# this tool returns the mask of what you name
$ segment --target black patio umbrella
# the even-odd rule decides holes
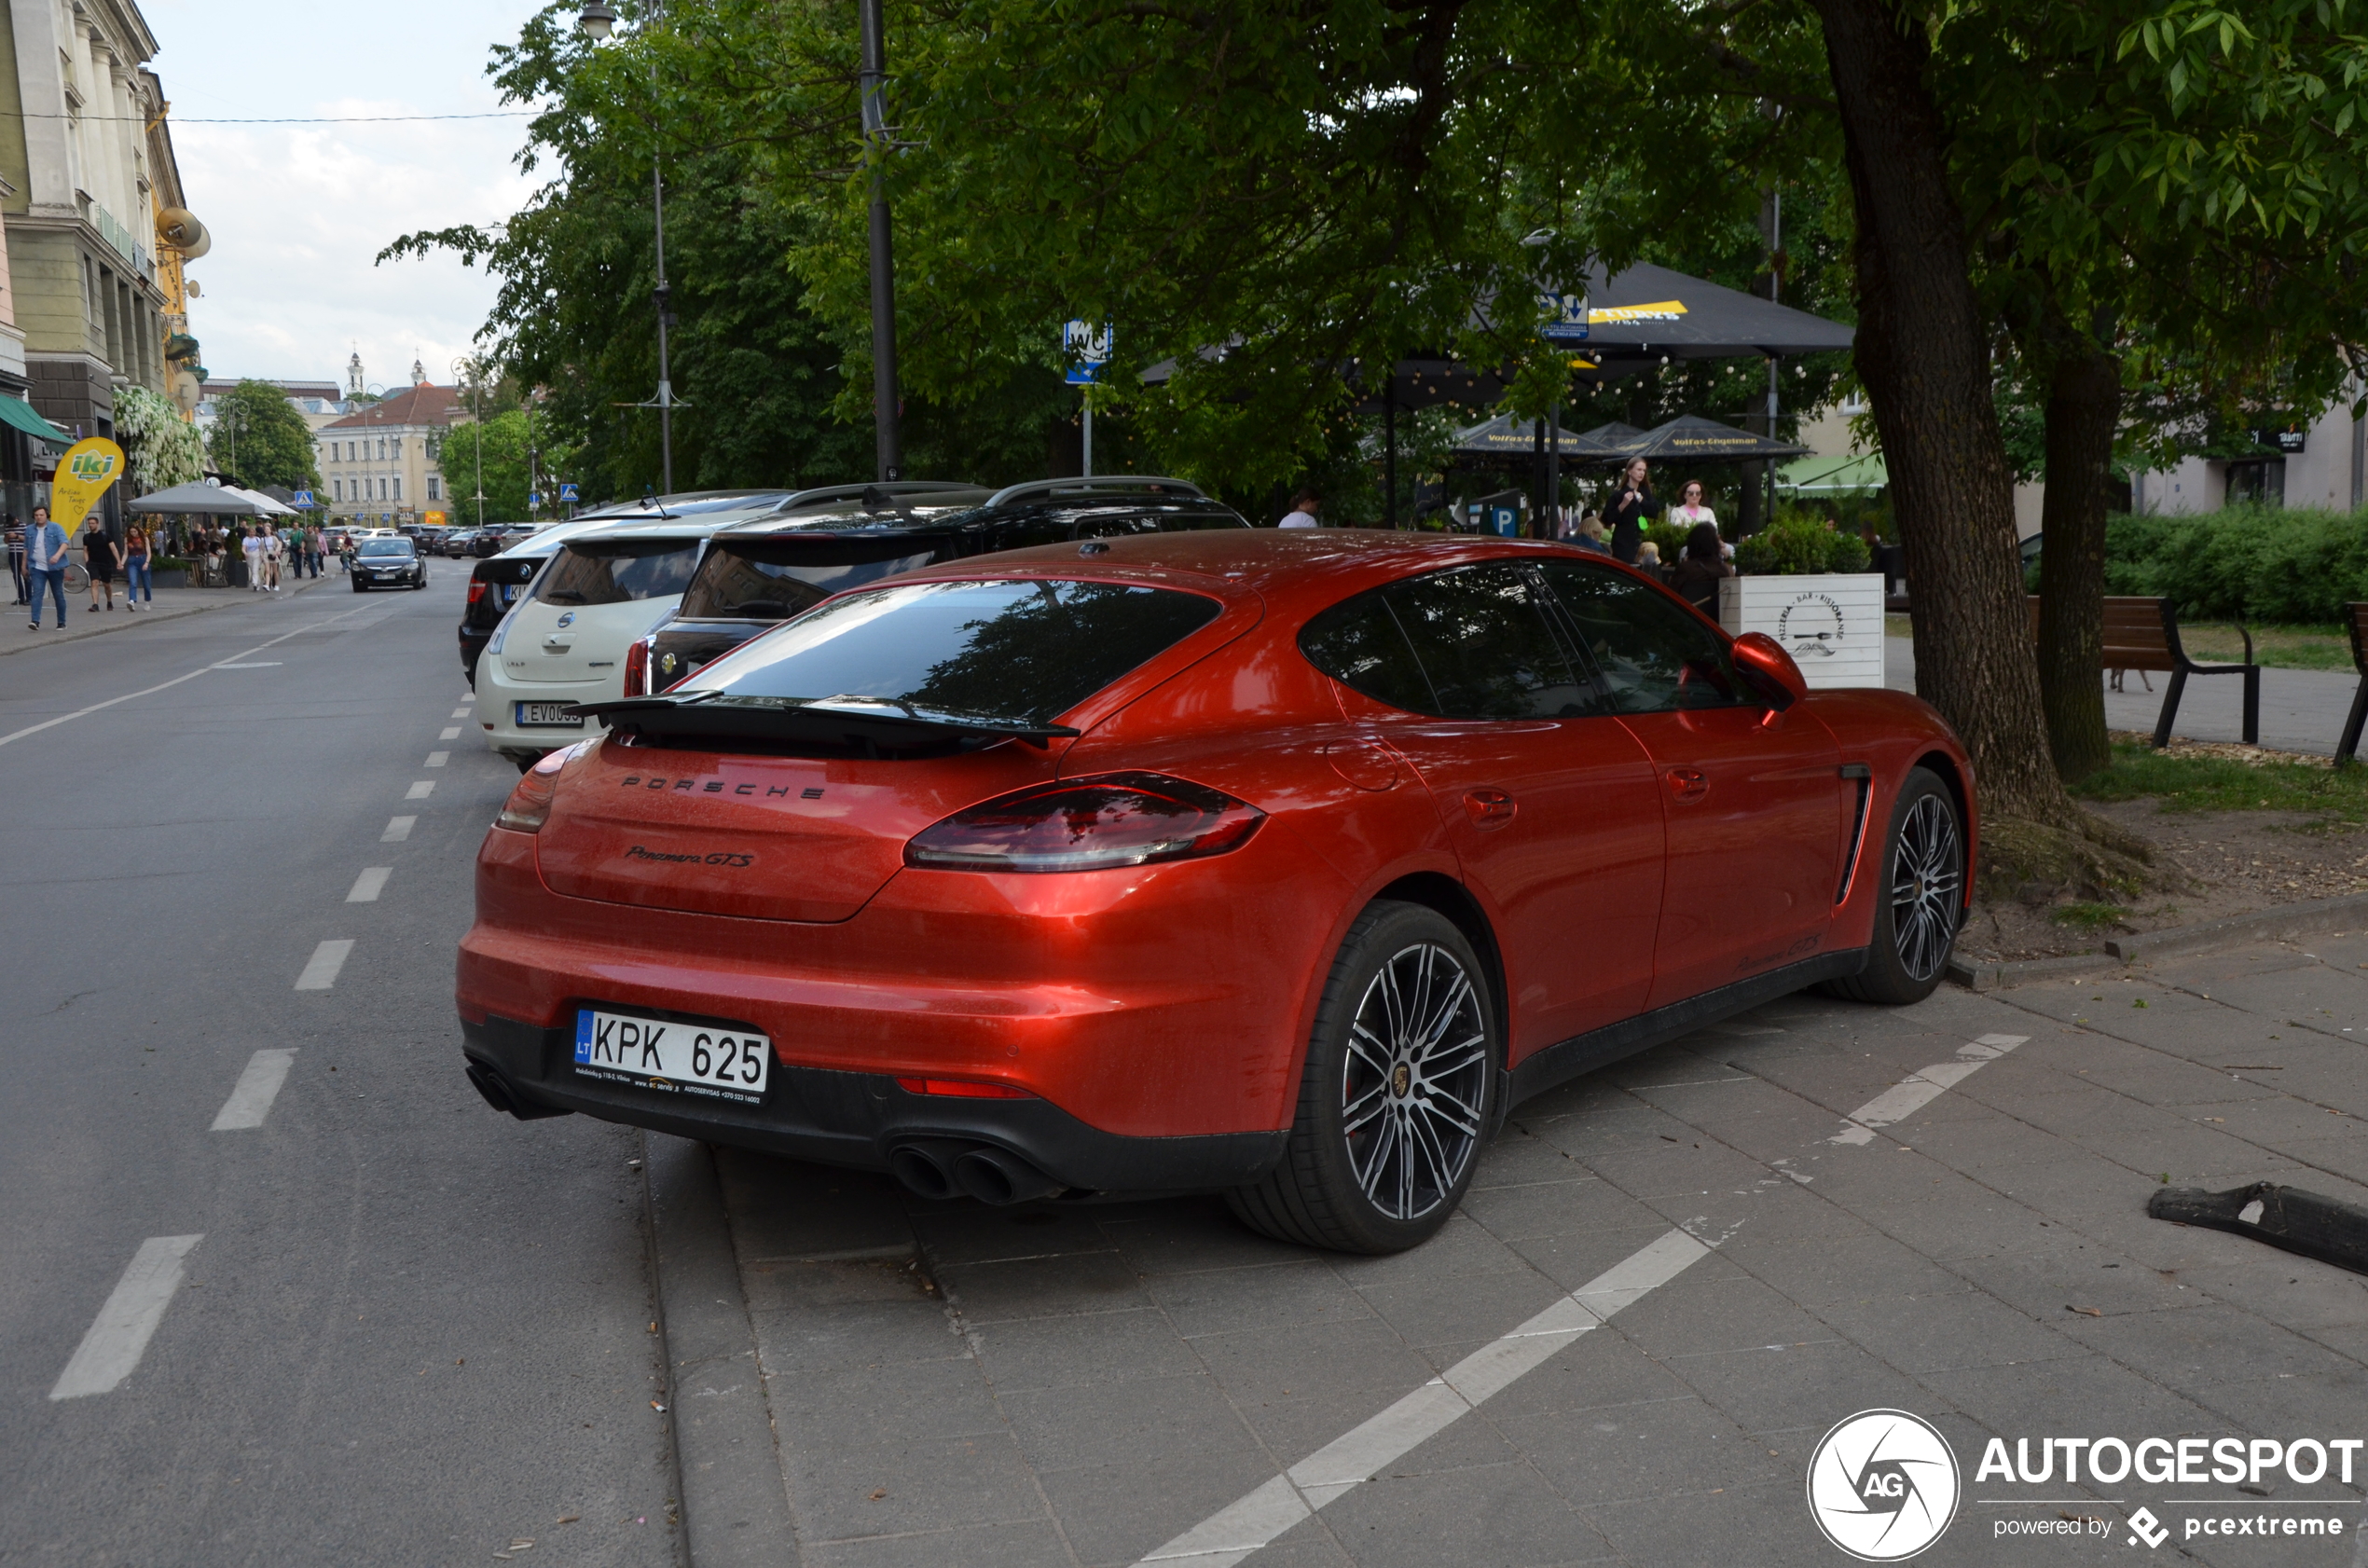
[[[1855,329],[1798,309],[1654,265],[1639,263],[1607,278],[1600,268],[1590,270],[1584,290],[1588,304],[1588,336],[1566,345],[1576,353],[1599,362],[1606,372],[1641,361],[1786,356],[1851,349]]]
[[[1738,461],[1798,457],[1810,448],[1749,433],[1700,416],[1684,415],[1612,446],[1618,456],[1623,460],[1640,457],[1649,460]]]
[[[1538,422],[1507,413],[1456,433],[1452,451],[1455,456],[1480,459],[1534,458],[1537,452]],[[1601,457],[1612,455],[1612,449],[1589,436],[1560,428],[1547,431],[1547,440],[1565,457]]]

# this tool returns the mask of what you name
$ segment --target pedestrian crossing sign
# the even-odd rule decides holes
[[[312,508],[315,504],[312,493],[310,489],[297,489],[293,496],[293,504],[300,508]]]

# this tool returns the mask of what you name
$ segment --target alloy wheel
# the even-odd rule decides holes
[[[1962,859],[1955,818],[1946,801],[1934,793],[1915,801],[1900,827],[1892,872],[1893,920],[1895,949],[1902,969],[1917,983],[1936,976],[1953,944],[1962,888]]]
[[[1403,1222],[1428,1214],[1455,1190],[1480,1146],[1488,1072],[1487,1029],[1479,991],[1458,957],[1443,946],[1423,942],[1397,951],[1377,971],[1358,1005],[1342,1066],[1342,1128],[1354,1175],[1366,1196],[1383,1215]]]

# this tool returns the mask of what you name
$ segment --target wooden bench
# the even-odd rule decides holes
[[[2340,769],[2355,760],[2364,722],[2368,721],[2368,603],[2351,602],[2346,605],[2347,628],[2356,667],[2361,678],[2334,755],[2334,765]]]
[[[2242,664],[2199,664],[2184,653],[2175,610],[2168,598],[2108,596],[2103,599],[2102,668],[2161,671],[2171,674],[2152,742],[2158,749],[2168,745],[2188,676],[2235,674],[2243,676],[2242,733],[2244,744],[2258,745],[2260,667],[2254,661],[2250,631],[2238,626],[2246,649]],[[2368,605],[2353,606],[2353,640],[2356,660],[2360,659],[2363,631],[2360,616]],[[2354,720],[2363,717],[2362,700],[2368,700],[2368,663],[2362,663],[2362,697],[2355,700]],[[2040,598],[2033,595],[2029,598],[2031,633],[2036,642],[2040,617]],[[2357,722],[2346,731],[2357,741]]]

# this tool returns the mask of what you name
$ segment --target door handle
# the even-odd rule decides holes
[[[1467,815],[1476,826],[1484,831],[1494,830],[1508,825],[1514,819],[1518,805],[1508,792],[1494,789],[1476,789],[1466,792],[1464,805]]]
[[[1666,770],[1665,778],[1674,798],[1681,803],[1691,803],[1705,798],[1711,783],[1700,770],[1685,767],[1675,767]]]

